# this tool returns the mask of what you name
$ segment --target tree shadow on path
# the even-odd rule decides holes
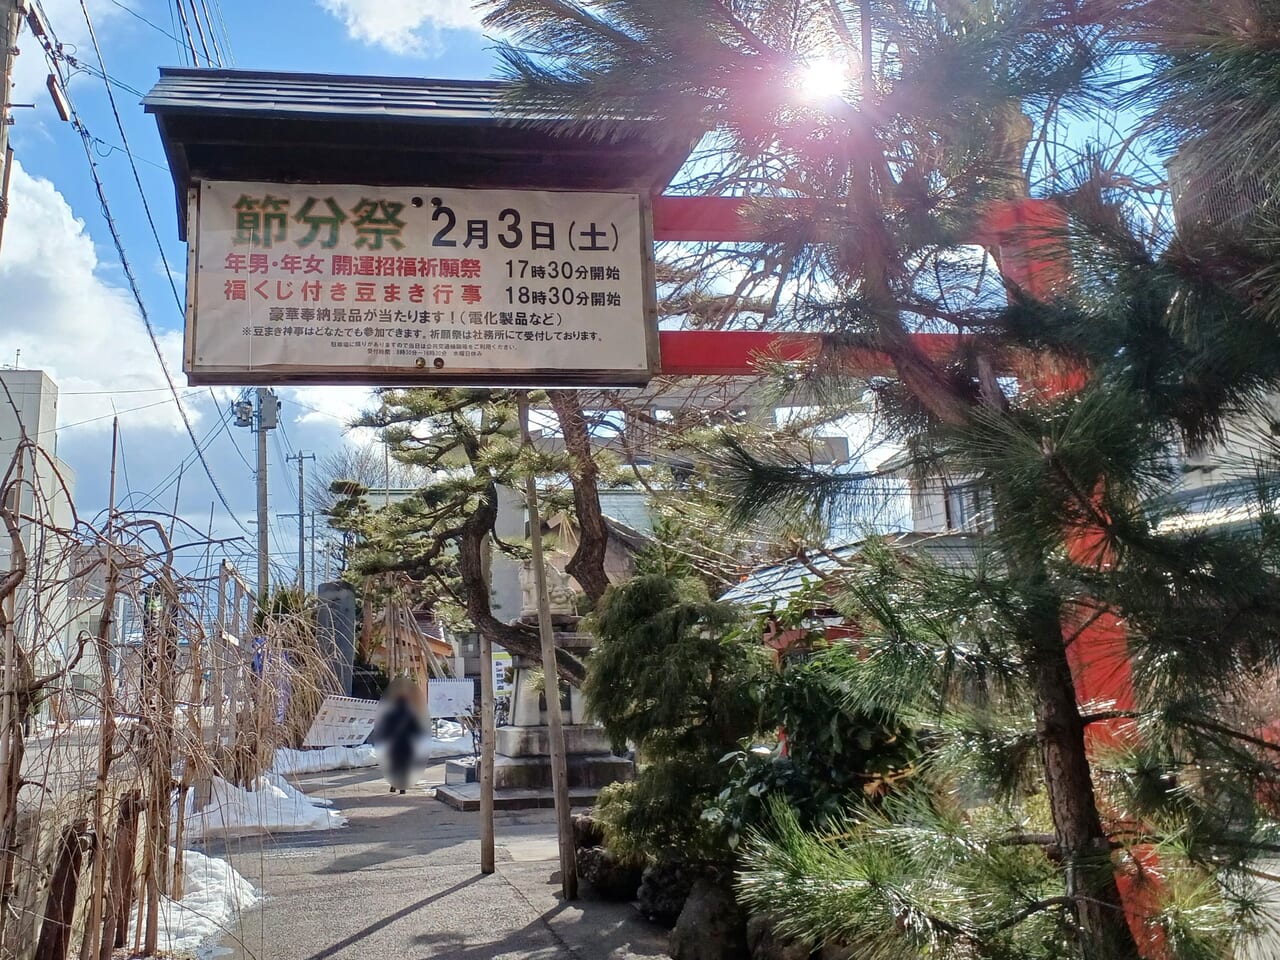
[[[407,906],[378,920],[374,923],[326,948],[309,956],[306,960],[325,960],[371,936],[386,927],[432,904],[466,888],[482,879],[481,875],[477,874],[448,888]]]

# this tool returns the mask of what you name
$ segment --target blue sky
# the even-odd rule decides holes
[[[48,69],[38,42],[24,28],[11,101],[36,104],[35,109],[17,109],[11,135],[19,166],[12,187],[12,208],[0,254],[0,364],[14,364],[45,369],[61,386],[59,454],[76,471],[76,508],[89,520],[105,507],[112,410],[121,414],[127,506],[170,510],[178,493],[180,516],[203,530],[216,495],[194,456],[191,442],[167,399],[163,375],[130,294],[95,191],[78,133],[59,119],[44,86]],[[205,0],[236,68],[479,79],[493,75],[492,41],[484,37],[467,0]],[[42,0],[42,8],[65,53],[89,67],[75,71],[68,92],[91,136],[105,192],[164,351],[218,483],[242,524],[253,518],[252,437],[247,430],[220,429],[229,393],[189,390],[180,369],[182,319],[146,218],[95,58],[80,0]],[[142,111],[138,97],[155,83],[159,66],[190,63],[190,53],[173,38],[185,36],[167,0],[91,0],[87,3],[123,123],[169,264],[182,272],[186,248],[177,239],[173,193],[153,119]],[[275,515],[296,510],[295,468],[283,456],[298,449],[323,453],[344,441],[344,421],[361,406],[365,392],[338,388],[281,390],[283,429],[271,444],[273,558],[280,578],[291,579],[297,527]],[[214,511],[214,536],[231,537],[242,531],[219,504]],[[251,571],[247,542],[232,548],[232,558]]]

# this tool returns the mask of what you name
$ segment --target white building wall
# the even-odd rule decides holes
[[[40,370],[0,370],[0,477],[9,472],[16,477],[15,457],[24,433],[39,447],[21,459],[22,480],[18,502],[22,543],[27,557],[27,576],[15,596],[14,610],[17,632],[23,643],[43,663],[66,656],[68,635],[76,616],[68,601],[71,541],[52,532],[70,529],[74,523],[73,501],[75,477],[70,467],[58,458],[56,433],[58,389],[51,379]],[[0,569],[10,569],[13,562],[8,536],[0,536]]]

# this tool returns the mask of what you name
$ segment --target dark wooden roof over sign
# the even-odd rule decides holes
[[[503,104],[503,82],[348,76],[172,67],[161,69],[159,81],[142,101],[146,110],[155,115],[176,187],[180,233],[185,238],[186,190],[194,181],[225,180],[523,189],[662,191],[688,154],[695,137],[673,135],[668,124],[653,120],[628,121],[606,140],[589,135],[572,119],[517,118]]]

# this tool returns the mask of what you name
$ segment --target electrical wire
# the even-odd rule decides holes
[[[250,473],[256,473],[256,467],[250,463],[241,448],[234,435],[229,428],[230,412],[228,411],[225,417],[220,420],[219,425],[221,431],[227,434],[232,446]],[[213,400],[216,406],[221,406],[211,387],[207,388],[211,399]]]
[[[303,402],[295,398],[288,401],[313,412],[338,421],[344,425],[348,425],[347,419]]]
[[[223,38],[223,46],[226,60],[230,65],[234,66],[236,62],[232,48],[230,35],[224,18],[219,0],[213,0],[213,6]]]
[[[182,42],[174,34],[139,13],[119,0],[108,0],[114,5],[124,10],[137,19],[169,38],[177,42]]]
[[[211,65],[213,64],[206,39],[203,25],[200,19],[195,0],[188,0],[191,8],[193,22],[195,23],[197,34],[207,62]],[[216,65],[221,66],[220,62]]]
[[[111,211],[93,153],[91,136],[79,117],[73,101],[67,92],[67,101],[76,129],[80,132],[91,174],[116,251],[170,391],[191,442],[199,457],[201,465],[216,495],[231,518],[246,535],[252,534],[236,514],[217,481],[196,437],[190,418],[183,404],[160,346],[154,325],[146,308],[136,277],[128,260],[121,235]],[[104,83],[110,105],[134,178],[152,234],[160,250],[165,272],[177,302],[182,303],[146,196],[111,85]],[[96,56],[106,77],[105,61],[87,5],[81,0],[80,5]],[[46,46],[46,54],[57,69],[57,62],[51,50]]]
[[[283,447],[278,429],[273,436],[276,444],[277,453],[286,464],[292,457]],[[284,470],[283,473],[285,484],[291,496],[291,500],[296,500],[297,494],[297,489],[289,470]]]
[[[140,388],[116,390],[63,391],[59,391],[59,396],[81,396],[110,395],[115,396],[120,395],[166,391],[168,387],[156,387],[152,388]]]
[[[196,48],[195,41],[191,31],[185,8],[183,4],[183,0],[173,0],[173,4],[176,8],[178,13],[178,17],[186,37],[186,41],[192,57],[192,64],[199,67],[199,54]],[[212,65],[206,58],[206,65],[211,66]]]
[[[186,470],[195,465],[197,458],[194,452],[184,457],[177,466],[151,488],[148,495],[155,497],[166,491],[171,484]],[[215,423],[200,441],[201,448],[207,450],[218,435],[220,423]]]
[[[188,56],[189,52],[181,39],[177,38],[176,33],[178,28],[176,22],[173,4],[171,2],[168,7],[173,35],[175,40],[175,45],[178,51],[180,59],[184,65],[188,63]]]
[[[224,57],[219,45],[214,27],[206,0],[200,0],[200,5],[204,13],[206,24],[208,28],[210,42],[212,43],[219,68],[224,66]]]
[[[73,123],[79,133],[100,205],[125,276],[176,406],[193,446],[199,453],[201,464],[217,497],[238,527],[247,535],[252,534],[236,515],[199,446],[190,418],[183,404],[159,344],[158,337],[128,257],[114,216],[111,212],[92,146],[92,137],[81,119],[68,91],[64,90]],[[110,83],[104,85],[139,192],[143,195],[146,214],[158,243],[159,237],[132,154]],[[81,7],[97,57],[103,60],[87,5],[81,0]],[[55,72],[62,74],[56,55],[46,42],[45,54]],[[165,260],[165,267],[171,283],[173,278]]]
[[[100,422],[123,414],[152,408],[170,403],[172,397],[161,400],[128,408],[108,414],[101,415],[81,420],[59,425],[57,429],[62,430],[91,423]],[[195,395],[199,391],[193,391],[184,396],[189,397]]]

